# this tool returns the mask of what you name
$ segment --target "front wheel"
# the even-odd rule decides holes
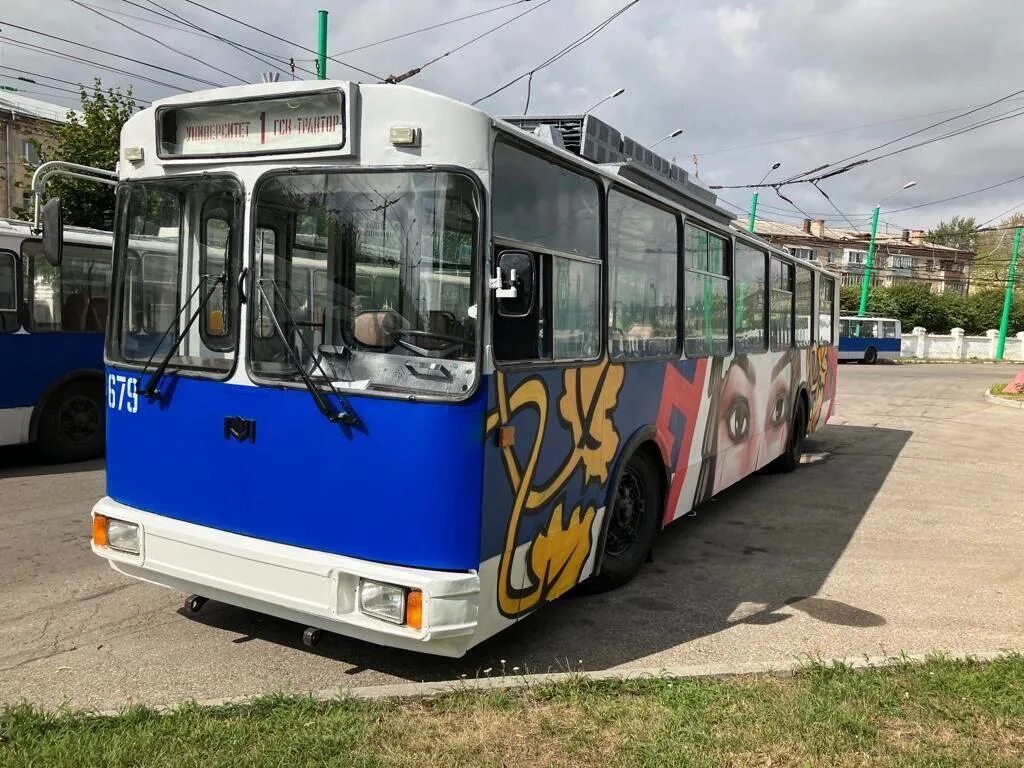
[[[38,428],[38,443],[41,454],[47,461],[60,462],[81,461],[101,456],[103,452],[105,424],[105,405],[100,384],[89,381],[76,381],[62,387],[49,398],[39,419]]]
[[[631,581],[649,556],[662,514],[662,501],[656,471],[649,460],[638,454],[630,459],[619,480],[614,493],[614,502],[607,512],[609,518],[607,522],[601,571],[586,582],[585,590],[589,592],[602,592],[617,588]]]
[[[873,347],[868,347],[864,355],[863,361],[865,364],[872,365],[877,362],[878,356],[877,349]]]

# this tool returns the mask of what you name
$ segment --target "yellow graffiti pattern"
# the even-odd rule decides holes
[[[808,372],[807,378],[810,397],[810,412],[808,422],[808,432],[814,432],[819,425],[825,398],[825,390],[828,374],[828,347],[820,346],[808,350],[807,356]]]
[[[564,593],[578,582],[593,545],[592,528],[597,513],[594,506],[575,505],[565,520],[563,501],[556,503],[547,522],[531,543],[527,554],[528,584],[521,587],[511,584],[511,571],[523,516],[534,515],[563,490],[577,469],[583,466],[584,482],[596,481],[601,487],[607,482],[611,463],[620,443],[612,418],[623,382],[624,372],[621,365],[611,365],[606,357],[596,365],[567,369],[563,375],[563,391],[558,403],[559,416],[571,434],[573,447],[549,480],[535,485],[537,466],[547,427],[549,406],[548,391],[543,381],[536,377],[526,378],[509,394],[504,373],[497,373],[497,408],[487,415],[487,434],[509,421],[520,411],[533,410],[537,418],[537,428],[525,464],[521,467],[511,444],[502,448],[503,461],[514,499],[499,567],[498,608],[507,617],[517,617]]]

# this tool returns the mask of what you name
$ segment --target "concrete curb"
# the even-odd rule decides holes
[[[991,388],[985,391],[985,399],[989,402],[996,405],[1017,409],[1024,409],[1024,401],[1013,401],[993,394]]]
[[[546,684],[564,683],[577,680],[622,682],[649,679],[723,679],[754,676],[790,677],[814,662],[829,664],[845,664],[855,669],[884,668],[908,663],[919,664],[936,657],[953,660],[992,661],[1015,652],[1007,650],[966,653],[920,653],[895,656],[865,656],[849,658],[822,659],[810,657],[798,659],[731,664],[699,664],[617,670],[586,671],[502,676],[430,682],[413,682],[360,687],[333,687],[315,691],[293,692],[294,695],[307,695],[317,701],[329,701],[347,698],[367,700],[398,699],[410,700],[456,692],[482,692],[496,690],[522,690]],[[248,704],[266,694],[209,699],[195,701],[196,706],[217,707]],[[99,716],[119,715],[120,710],[96,711]],[[173,712],[174,706],[153,707],[161,713]]]

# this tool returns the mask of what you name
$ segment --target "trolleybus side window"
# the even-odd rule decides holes
[[[608,197],[609,311],[609,348],[613,357],[647,357],[676,354],[678,350],[678,221],[676,215],[613,189]]]
[[[734,250],[735,287],[735,345],[737,353],[753,353],[765,351],[767,343],[766,316],[766,290],[767,256],[765,252],[738,241]]]
[[[8,251],[0,251],[0,332],[8,333],[17,330],[19,326],[18,318],[17,289],[17,263],[14,254]]]
[[[813,340],[812,329],[813,274],[810,270],[803,267],[795,267],[796,279],[795,302],[795,343],[797,347],[809,347]]]
[[[495,356],[500,361],[596,359],[601,349],[600,232],[600,189],[598,181],[516,147],[502,140],[495,145],[492,203],[495,244],[494,263],[507,279],[511,274],[510,263],[529,271],[530,299],[498,300],[493,332]],[[529,287],[523,282],[519,287],[521,294]]]
[[[63,259],[60,267],[52,267],[44,258],[41,241],[27,239],[22,245],[22,255],[26,262],[29,315],[31,329],[38,332],[101,332],[105,329],[111,271],[110,251],[107,247],[65,243],[63,249]]]
[[[770,274],[770,345],[772,350],[782,350],[793,346],[794,304],[794,284],[793,265],[780,259],[772,257],[771,261]]]
[[[900,335],[897,332],[897,324],[895,320],[881,320],[882,330],[882,338],[896,338]]]
[[[829,345],[834,344],[833,327],[835,284],[834,279],[819,274],[818,315],[818,337],[819,343]]]
[[[684,348],[687,357],[696,357],[729,354],[731,339],[731,320],[729,296],[730,271],[729,266],[728,241],[724,238],[700,228],[687,224],[684,228],[684,321],[685,335]]]

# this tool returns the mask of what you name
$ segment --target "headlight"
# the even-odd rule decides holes
[[[106,523],[106,546],[114,550],[136,555],[140,554],[139,537],[139,528],[136,524],[120,520],[107,518]]]
[[[400,586],[361,579],[359,589],[359,605],[362,613],[399,625],[405,623],[405,611],[406,589]]]

